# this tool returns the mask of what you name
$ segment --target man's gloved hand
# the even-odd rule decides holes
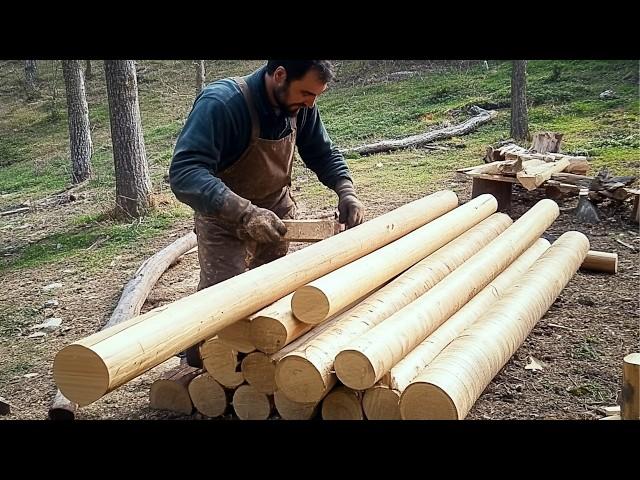
[[[338,207],[339,215],[339,222],[346,225],[346,228],[351,228],[360,224],[363,222],[365,210],[364,205],[360,202],[355,193],[355,189],[352,182],[348,179],[340,179],[337,183],[334,189],[338,195],[339,199]]]
[[[276,214],[269,210],[255,206],[250,201],[239,196],[228,189],[223,200],[223,205],[218,215],[222,220],[236,226],[236,233],[239,238],[244,239],[251,239],[260,243],[276,243],[282,240],[287,230],[286,226]]]

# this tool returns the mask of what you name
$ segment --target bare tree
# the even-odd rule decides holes
[[[105,60],[104,64],[110,115],[111,135],[112,139],[116,181],[116,206],[124,213],[132,217],[140,217],[146,214],[150,208],[150,199],[151,185],[145,149],[138,99],[138,92],[135,65],[133,60]]]
[[[28,96],[30,97],[34,96],[37,92],[37,67],[36,60],[25,60],[25,85]]]
[[[91,166],[92,144],[90,129],[89,118],[81,60],[62,60],[62,67],[66,93],[67,103],[72,173],[72,183],[77,184],[91,177]]]
[[[511,137],[516,140],[525,140],[529,138],[528,121],[526,87],[526,60],[514,60],[512,69],[511,90]]]
[[[85,78],[85,80],[89,80],[93,77],[92,70],[91,60],[86,60],[85,70],[84,74]]]
[[[196,67],[196,94],[197,96],[204,87],[205,83],[205,67],[204,60],[193,61]]]

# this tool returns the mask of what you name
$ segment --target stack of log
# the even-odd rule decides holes
[[[506,214],[496,213],[497,201],[490,195],[482,195],[459,207],[454,192],[439,192],[421,201],[432,200],[430,214],[417,228],[404,232],[401,236],[292,289],[276,301],[222,329],[200,346],[205,370],[199,371],[183,366],[151,386],[151,406],[188,413],[194,409],[210,418],[233,412],[241,419],[266,419],[276,415],[284,419],[411,419],[463,419],[490,381],[509,360],[579,267],[614,270],[617,259],[589,251],[589,242],[581,232],[567,232],[552,244],[540,237],[560,213],[553,200],[541,200],[515,223]],[[318,247],[359,232],[359,226],[318,243]],[[401,222],[387,223],[388,231],[401,227]],[[361,236],[361,246],[370,242]]]

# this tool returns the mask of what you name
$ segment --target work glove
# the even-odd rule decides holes
[[[286,225],[282,221],[276,214],[269,210],[255,206],[250,201],[239,196],[228,189],[223,200],[223,205],[218,215],[222,220],[235,226],[237,237],[244,240],[251,239],[259,243],[276,243],[282,241],[287,229]]]
[[[339,198],[338,208],[339,216],[339,222],[346,225],[347,229],[358,225],[363,222],[365,212],[364,205],[360,202],[355,193],[355,189],[351,180],[347,179],[340,179],[337,183],[334,189]]]

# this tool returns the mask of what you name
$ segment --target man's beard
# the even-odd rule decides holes
[[[290,117],[295,117],[299,111],[302,106],[296,104],[292,105],[289,105],[285,102],[289,87],[288,83],[285,82],[285,84],[281,86],[276,86],[274,89],[274,98],[279,109],[284,112]]]

